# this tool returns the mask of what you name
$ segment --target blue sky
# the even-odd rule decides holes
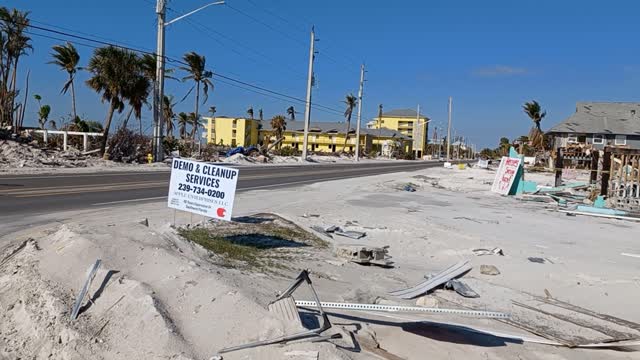
[[[342,99],[349,92],[357,93],[360,62],[367,64],[363,122],[376,116],[378,104],[383,103],[385,110],[421,107],[435,125],[443,126],[447,118],[447,97],[454,98],[454,128],[479,146],[495,146],[500,136],[515,137],[527,133],[532,124],[520,109],[523,102],[536,98],[548,112],[542,128],[548,128],[574,112],[576,101],[637,101],[640,82],[640,49],[637,45],[639,1],[556,0],[518,1],[487,0],[427,1],[422,0],[388,1],[228,0],[229,6],[214,6],[167,28],[167,56],[178,58],[190,50],[206,55],[208,67],[218,73],[301,98],[305,96],[310,25],[316,25],[319,54],[316,59],[317,86],[314,90],[314,102],[343,111]],[[104,2],[75,0],[55,1],[4,0],[3,5],[31,11],[35,25],[49,27],[53,25],[152,51],[155,47],[155,0],[115,0]],[[70,97],[58,94],[67,75],[48,64],[50,47],[60,41],[33,36],[34,51],[22,61],[21,70],[31,69],[30,92],[42,95],[44,101],[52,106],[52,119],[70,113]],[[288,105],[294,105],[302,117],[303,105],[271,98],[235,87],[214,78],[215,88],[204,108],[215,105],[219,115],[244,116],[248,106],[264,109],[265,118],[284,113]],[[85,72],[78,76],[78,112],[91,119],[103,121],[107,108],[96,94],[80,83],[88,78]],[[206,0],[169,1],[169,19],[202,5]],[[169,80],[166,91],[180,100],[190,88],[189,84]],[[342,121],[341,115],[314,110],[313,120]],[[193,111],[193,96],[176,106],[178,111]],[[78,45],[84,66],[94,49]],[[35,123],[35,104],[31,101],[26,123]],[[152,122],[149,110],[143,116],[144,128]]]

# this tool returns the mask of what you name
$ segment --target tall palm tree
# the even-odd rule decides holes
[[[22,12],[16,9],[10,10],[5,7],[0,7],[0,113],[0,124],[14,124],[17,130],[19,126],[19,117],[13,114],[18,111],[15,102],[17,95],[17,76],[19,60],[21,56],[26,54],[28,50],[32,50],[31,42],[31,38],[26,35],[25,31],[29,27],[30,21],[28,17],[30,12]]]
[[[542,111],[541,107],[537,101],[533,100],[532,102],[526,102],[523,106],[524,111],[530,118],[534,123],[537,130],[541,131],[540,123],[546,115],[546,111]]]
[[[254,117],[254,111],[253,107],[249,107],[247,110],[247,114],[250,119],[253,119]]]
[[[214,85],[210,79],[213,77],[213,72],[206,70],[206,61],[205,57],[194,52],[190,52],[184,55],[183,60],[189,65],[186,67],[181,67],[181,69],[189,73],[189,75],[184,77],[182,81],[191,80],[195,82],[196,93],[195,102],[195,109],[194,114],[196,119],[199,119],[199,109],[200,89],[202,85],[203,96],[204,98],[202,104],[207,103],[209,87],[213,90]],[[192,136],[195,136],[195,131],[192,131]]]
[[[294,106],[290,106],[286,111],[289,116],[291,121],[295,121],[295,111]]]
[[[173,101],[173,96],[164,95],[162,113],[163,111],[163,119],[165,123],[165,127],[167,136],[171,139],[173,139],[174,124],[173,121],[176,117],[173,108],[176,105]]]
[[[277,144],[277,148],[281,148],[282,141],[280,140],[283,136],[284,132],[286,129],[286,120],[284,116],[280,115],[276,115],[271,119],[270,124],[276,137],[276,141],[280,141],[278,145]]]
[[[86,81],[87,85],[94,90],[102,95],[102,101],[110,103],[104,125],[104,132],[101,141],[100,154],[104,155],[108,138],[108,136],[114,112],[122,113],[125,106],[124,102],[128,100],[132,103],[137,103],[132,99],[134,94],[139,94],[136,90],[145,87],[140,85],[146,82],[148,88],[148,81],[143,75],[140,66],[140,62],[138,56],[131,51],[111,46],[96,49],[86,69],[93,75],[90,79]]]
[[[62,70],[67,72],[69,77],[63,86],[61,92],[62,94],[66,94],[69,89],[71,89],[72,103],[72,115],[74,119],[77,117],[76,104],[76,97],[74,85],[74,78],[78,70],[82,69],[78,65],[80,57],[75,47],[70,43],[68,42],[64,45],[56,45],[52,47],[53,52],[51,55],[55,60],[48,62],[51,64],[55,64]]]
[[[261,120],[262,122],[263,118],[263,110],[261,107],[259,110],[259,120]]]
[[[348,94],[343,102],[347,105],[344,115],[346,118],[346,122],[345,139],[342,151],[343,152],[345,151],[347,142],[349,137],[350,126],[352,114],[353,110],[357,104],[357,98],[352,94]],[[355,140],[359,142],[359,139]]]
[[[186,128],[190,123],[190,119],[189,115],[184,112],[180,112],[178,115],[177,119],[178,123],[178,127],[179,135],[181,139],[185,139],[186,135]]]

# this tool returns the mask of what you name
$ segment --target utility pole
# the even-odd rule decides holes
[[[154,123],[153,132],[153,142],[152,146],[153,152],[153,160],[156,162],[162,161],[164,153],[162,146],[162,131],[163,126],[162,109],[161,109],[163,102],[165,62],[164,63],[165,47],[165,25],[166,5],[165,0],[157,0],[156,10],[157,18],[157,40],[156,63],[156,81],[154,82],[153,113],[153,119]]]
[[[451,160],[450,155],[451,132],[452,111],[452,97],[449,97],[448,106],[448,120],[447,141],[447,159],[448,163]]]
[[[358,96],[358,108],[357,117],[356,138],[356,142],[355,159],[358,163],[360,155],[360,136],[361,118],[362,104],[363,92],[364,78],[365,70],[365,66],[366,65],[362,64],[360,74],[360,80]]]
[[[164,156],[163,145],[163,129],[164,125],[163,112],[164,89],[165,67],[165,27],[177,21],[187,17],[213,5],[224,5],[225,1],[218,1],[209,3],[194,10],[178,17],[166,23],[166,2],[169,0],[157,0],[156,6],[157,22],[157,40],[156,63],[156,81],[154,82],[153,97],[153,135],[152,150],[153,160],[156,162],[162,161]]]
[[[305,112],[305,119],[303,141],[302,160],[307,161],[308,134],[310,125],[311,109],[312,90],[313,82],[313,68],[315,56],[315,52],[314,48],[315,42],[315,35],[314,28],[312,25],[310,40],[309,64],[308,69],[307,90]]]
[[[417,140],[416,144],[422,144],[423,140],[421,136],[422,132],[422,130],[420,127],[420,106],[419,104],[417,105],[416,122],[414,128],[416,132],[414,136],[414,141]],[[416,153],[421,150],[415,149],[414,149],[414,154],[418,154]]]

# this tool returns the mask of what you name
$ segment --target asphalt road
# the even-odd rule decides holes
[[[149,201],[160,201],[167,196],[170,175],[169,171],[159,172],[128,172],[38,175],[13,175],[0,176],[0,219],[52,213],[59,211],[75,210]],[[237,191],[288,187],[324,181],[406,171],[413,171],[442,165],[440,162],[414,162],[347,164],[332,164],[297,166],[241,167]]]

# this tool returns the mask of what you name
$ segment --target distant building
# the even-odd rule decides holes
[[[270,144],[276,141],[269,120],[262,121],[254,119],[223,117],[203,117],[207,122],[205,127],[208,143],[232,146],[246,146],[264,144],[267,136]],[[345,145],[346,129],[346,124],[341,122],[312,122],[309,127],[308,150],[318,152],[340,152]],[[360,135],[360,142],[363,153],[373,149],[380,150],[385,142],[397,143],[404,152],[413,152],[413,140],[399,131],[388,129],[373,129],[361,128]],[[282,145],[301,150],[303,146],[304,122],[287,120]],[[354,153],[356,145],[355,126],[351,126],[348,132],[348,138],[346,144],[345,151]]]
[[[576,108],[576,112],[560,123],[552,127],[548,132],[554,136],[554,148],[565,147],[572,145],[583,145],[592,147],[596,149],[602,149],[606,146],[611,146],[640,149],[640,103],[622,102],[578,102]]]
[[[428,124],[429,118],[422,114],[418,115],[416,110],[410,109],[397,109],[382,113],[380,118],[376,117],[371,122],[367,123],[367,127],[375,129],[382,128],[386,128],[397,131],[408,138],[412,139],[412,148],[418,158],[422,157],[426,152],[428,140]]]

